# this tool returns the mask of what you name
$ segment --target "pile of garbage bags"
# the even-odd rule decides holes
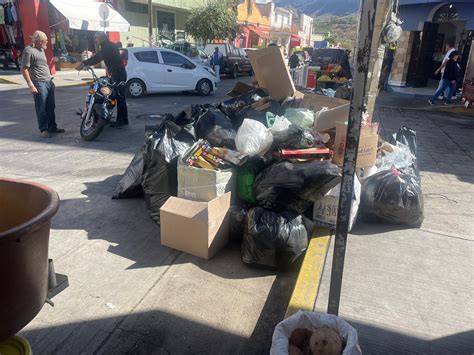
[[[287,270],[295,266],[304,254],[314,225],[335,228],[341,178],[341,167],[331,161],[336,129],[320,132],[315,129],[315,120],[325,108],[300,107],[301,100],[290,98],[281,102],[275,101],[262,90],[255,89],[215,105],[195,105],[177,115],[164,115],[159,124],[147,128],[144,145],[128,167],[112,198],[145,197],[147,209],[155,222],[160,224],[160,209],[170,196],[198,198],[200,193],[179,186],[190,179],[178,179],[178,170],[188,166],[187,174],[197,174],[201,171],[213,171],[214,195],[232,191],[232,206],[228,213],[230,239],[241,240],[242,262],[252,265]],[[412,130],[403,126],[396,135],[387,141],[380,140],[377,145],[377,159],[373,166],[358,169],[357,192],[354,196],[351,226],[358,218],[371,223],[389,223],[417,226],[423,221],[423,202],[416,158],[416,133]],[[201,183],[200,188],[209,187]],[[310,219],[314,223],[303,223]]]

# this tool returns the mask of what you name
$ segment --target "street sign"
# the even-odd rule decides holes
[[[107,20],[110,14],[109,5],[108,5],[105,3],[104,3],[100,5],[99,10],[99,14],[103,21]]]

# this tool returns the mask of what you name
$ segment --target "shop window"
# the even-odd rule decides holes
[[[165,51],[161,51],[161,53],[163,60],[164,64],[172,66],[191,68],[194,68],[194,65],[188,60],[184,57],[178,54],[170,52]]]
[[[129,0],[125,0],[125,10],[130,12],[134,12],[144,14],[148,14],[148,6],[143,4],[136,3]]]
[[[458,12],[456,8],[453,4],[448,4],[450,5],[445,5],[440,8],[435,14],[433,18],[433,22],[443,22],[456,20],[458,17]]]
[[[139,52],[135,52],[134,54],[137,60],[141,62],[152,63],[159,63],[158,56],[156,51],[141,51]]]

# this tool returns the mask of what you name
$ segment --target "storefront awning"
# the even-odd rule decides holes
[[[69,28],[73,29],[95,31],[122,32],[128,32],[130,28],[130,24],[109,4],[87,0],[83,0],[79,1],[75,0],[50,0],[50,3],[69,21]],[[107,16],[104,16],[104,9],[105,11]]]
[[[258,36],[263,39],[270,39],[270,34],[267,32],[263,30],[255,28],[250,28],[250,31],[254,32]]]

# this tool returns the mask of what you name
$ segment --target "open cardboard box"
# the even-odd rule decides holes
[[[346,100],[308,93],[302,93],[296,90],[290,73],[282,53],[278,47],[270,47],[262,49],[247,52],[256,78],[260,87],[266,91],[273,99],[280,101],[290,97],[294,97],[302,100],[300,107],[311,109],[316,113],[324,107],[329,108],[318,115],[314,114],[316,119],[314,129],[319,132],[327,131],[336,127],[336,122],[347,122],[349,113],[350,102]],[[243,93],[249,89],[248,85],[243,84],[233,90],[232,94],[239,93]]]
[[[231,202],[231,193],[229,192],[222,196],[217,197],[208,202],[200,202],[174,197],[170,197],[160,210],[161,244],[168,247],[175,249],[206,259],[210,259],[221,249],[228,243],[228,212]]]

